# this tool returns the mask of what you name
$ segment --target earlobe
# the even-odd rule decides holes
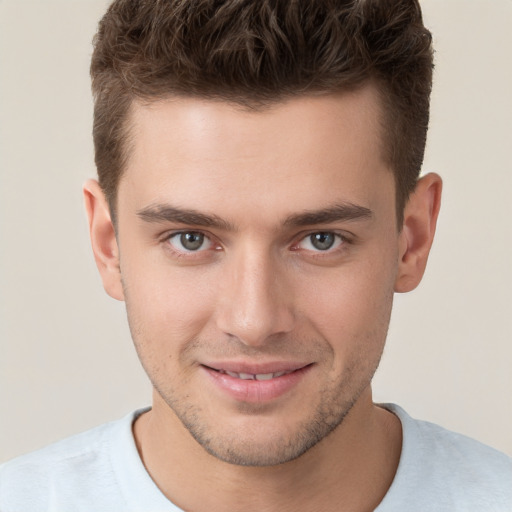
[[[119,251],[114,228],[111,218],[109,208],[103,192],[101,188],[96,180],[88,180],[83,187],[84,201],[88,220],[91,243],[97,267],[100,273],[105,291],[112,297],[118,300],[124,300],[120,269],[119,256]]]
[[[405,207],[403,224],[399,239],[399,255],[398,270],[395,286],[395,292],[408,292],[417,287],[423,277],[434,236],[441,202],[442,180],[437,174],[431,173],[421,178],[418,182]]]

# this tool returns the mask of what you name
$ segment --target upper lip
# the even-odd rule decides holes
[[[219,362],[214,362],[201,363],[204,366],[219,371],[238,373],[254,374],[254,375],[275,373],[282,372],[290,372],[298,370],[310,365],[311,363],[283,361],[273,361],[264,363],[260,363],[237,361],[225,361]]]

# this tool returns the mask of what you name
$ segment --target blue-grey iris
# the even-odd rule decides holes
[[[330,249],[334,245],[335,241],[335,236],[333,233],[325,232],[321,232],[310,235],[310,240],[312,245],[317,249],[323,251]]]

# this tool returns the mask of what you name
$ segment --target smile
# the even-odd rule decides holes
[[[296,370],[274,372],[276,373],[261,373],[257,374],[245,373],[240,373],[222,370],[216,370],[220,372],[218,373],[223,373],[228,375],[231,377],[240,379],[245,380],[253,380],[264,381],[284,376]]]
[[[314,364],[274,364],[266,365],[259,368],[252,365],[229,364],[201,365],[210,383],[224,396],[237,402],[256,403],[270,402],[291,392],[299,385],[314,366]]]

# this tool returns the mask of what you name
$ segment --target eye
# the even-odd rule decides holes
[[[308,235],[297,244],[297,248],[315,251],[327,251],[335,249],[341,245],[344,241],[341,235],[331,232],[317,232]]]
[[[212,241],[202,233],[193,231],[186,232],[181,232],[173,234],[168,240],[171,246],[178,251],[183,252],[197,252],[202,250],[206,250],[212,247]]]

